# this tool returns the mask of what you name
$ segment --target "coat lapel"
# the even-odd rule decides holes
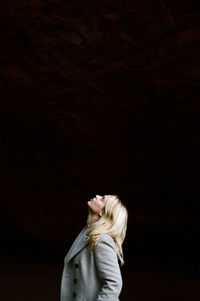
[[[87,233],[87,226],[85,226],[79,234],[73,243],[69,251],[65,257],[64,259],[64,263],[67,263],[65,262],[69,261],[89,243]]]

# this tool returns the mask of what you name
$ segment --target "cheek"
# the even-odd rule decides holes
[[[94,213],[95,211],[95,213],[99,211],[99,208],[97,203],[93,202],[91,202],[91,204],[90,208],[91,208]]]
[[[103,202],[99,203],[99,209],[102,210],[103,210],[104,206],[105,207],[103,203],[101,203]]]
[[[98,202],[97,201],[94,205],[94,209],[97,211],[101,211],[102,207],[102,206],[103,205]]]

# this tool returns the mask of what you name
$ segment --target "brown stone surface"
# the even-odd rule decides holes
[[[16,225],[23,231],[37,237],[59,238],[72,237],[85,221],[87,212],[86,203],[95,193],[117,193],[127,203],[130,214],[130,229],[134,229],[135,225],[152,224],[178,227],[184,225],[199,225],[198,208],[199,187],[198,178],[194,175],[199,169],[199,117],[200,109],[199,100],[200,60],[199,6],[197,1],[160,0],[152,1],[103,1],[98,2],[84,1],[21,1],[1,1],[0,17],[1,31],[0,59],[1,123],[1,181],[2,225],[8,228],[11,236]]]

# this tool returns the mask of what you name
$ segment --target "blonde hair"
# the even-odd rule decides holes
[[[117,254],[122,266],[124,263],[122,245],[126,234],[128,215],[127,209],[117,195],[106,195],[106,202],[104,210],[104,214],[101,216],[99,220],[95,221],[88,221],[88,232],[89,246],[90,250],[94,250],[97,243],[102,234],[106,234],[110,235],[113,239],[116,245],[117,249]]]

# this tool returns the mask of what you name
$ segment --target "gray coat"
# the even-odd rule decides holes
[[[72,300],[81,301],[117,301],[122,288],[122,279],[119,264],[118,262],[116,246],[114,240],[107,234],[103,234],[98,241],[94,251],[90,251],[88,247],[87,234],[87,227],[85,226],[75,240],[64,259],[64,267],[62,275],[60,297],[60,301],[68,301]]]

